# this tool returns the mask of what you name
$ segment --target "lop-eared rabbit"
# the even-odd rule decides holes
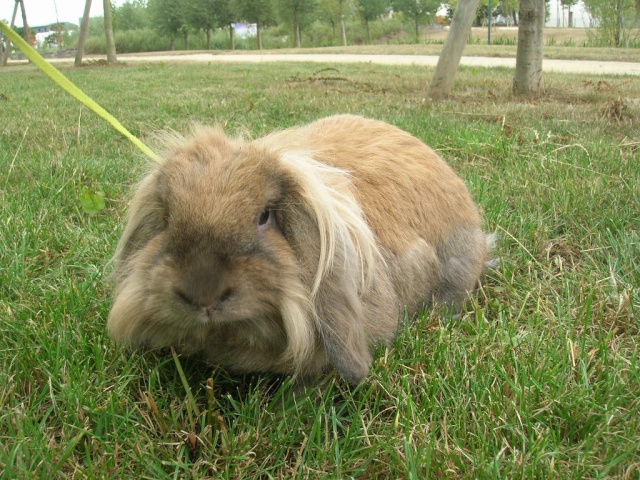
[[[435,302],[459,309],[479,281],[487,256],[487,237],[481,228],[481,217],[462,179],[430,148],[413,136],[386,123],[347,114],[321,119],[309,125],[277,132],[253,141],[227,137],[220,128],[197,128],[189,138],[173,138],[160,163],[140,184],[131,203],[127,223],[115,255],[115,298],[107,323],[114,339],[133,347],[173,347],[186,354],[196,354],[236,372],[279,372],[310,379],[334,367],[352,385],[368,376],[374,346],[392,344],[404,314],[414,315],[424,306]]]

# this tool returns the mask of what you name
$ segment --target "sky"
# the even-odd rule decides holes
[[[23,0],[25,7],[28,22],[30,26],[48,25],[57,21],[78,24],[84,10],[85,0]],[[4,20],[10,22],[16,0],[0,0],[0,20]],[[102,16],[103,12],[103,0],[92,0],[91,11],[90,16]],[[22,26],[23,25],[20,7],[16,17],[16,26]],[[122,4],[125,0],[112,0],[112,3],[117,6]]]

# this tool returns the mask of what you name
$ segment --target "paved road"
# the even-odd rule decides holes
[[[261,54],[244,53],[230,54],[197,53],[179,54],[166,54],[141,54],[119,55],[118,59],[123,62],[209,62],[213,63],[246,62],[256,63],[275,62],[310,62],[333,63],[366,63],[392,65],[410,65],[433,66],[437,64],[438,56],[432,55],[382,55],[360,54],[281,54],[277,53]],[[549,72],[558,72],[592,74],[634,75],[640,77],[640,63],[570,60],[548,60],[543,60],[543,70]],[[515,58],[481,57],[474,57],[462,56],[461,65],[481,67],[500,67],[515,68]],[[54,62],[69,62],[73,59],[50,59]],[[98,59],[105,57],[87,56],[85,60]]]

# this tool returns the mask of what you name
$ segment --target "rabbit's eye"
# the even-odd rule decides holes
[[[262,213],[260,217],[258,222],[259,226],[261,226],[265,225],[269,221],[271,214],[271,210],[267,208]]]

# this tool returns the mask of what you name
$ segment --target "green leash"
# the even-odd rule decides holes
[[[5,23],[0,20],[0,29],[7,38],[21,51],[43,72],[62,88],[87,107],[110,124],[115,129],[127,138],[140,150],[154,161],[158,162],[159,158],[149,147],[132,134],[114,117],[88,96],[51,64],[47,61],[20,36]]]

